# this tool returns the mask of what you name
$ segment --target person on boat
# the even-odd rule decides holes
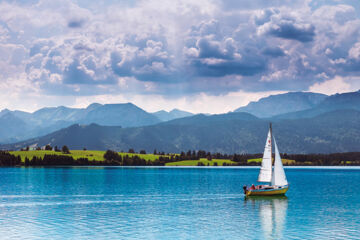
[[[255,190],[255,185],[253,183],[250,188],[250,190]]]
[[[244,194],[248,193],[247,192],[247,186],[245,185],[243,186]]]

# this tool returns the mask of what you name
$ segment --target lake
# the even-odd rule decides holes
[[[285,168],[290,187],[286,197],[245,199],[242,188],[243,184],[250,184],[256,181],[259,168],[205,167],[181,168],[166,168],[81,167],[67,168],[0,168],[0,239],[265,239],[350,239],[360,238],[360,168]]]

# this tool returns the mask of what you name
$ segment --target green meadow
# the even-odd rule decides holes
[[[46,154],[51,155],[60,155],[71,156],[75,159],[83,158],[87,158],[90,160],[104,161],[104,155],[105,151],[85,150],[87,151],[81,150],[72,150],[71,149],[70,154],[65,154],[61,152],[50,151],[44,150],[33,150],[31,151],[17,151],[9,152],[12,154],[16,156],[20,156],[23,162],[24,160],[25,162],[25,158],[31,159],[33,157],[42,157]]]
[[[104,161],[104,155],[105,151],[89,150],[71,150],[69,154],[65,154],[61,152],[50,151],[44,150],[34,150],[30,151],[15,151],[9,152],[16,156],[20,156],[24,162],[26,157],[31,160],[34,156],[37,157],[42,157],[46,154],[50,154],[71,156],[75,159],[84,158],[88,158],[89,160]],[[224,162],[229,165],[235,164],[237,163],[228,159],[215,159],[209,160],[205,158],[201,158],[200,160],[187,160],[174,162],[166,163],[166,166],[197,166],[199,162],[200,162],[206,166],[214,166],[215,162],[219,166],[223,166]],[[160,157],[161,155],[147,154],[131,153],[126,153],[118,152],[122,156],[128,155],[129,157],[136,155],[146,160],[154,161]],[[295,164],[295,160],[282,159],[283,163],[290,165]],[[256,159],[249,159],[247,163],[255,162],[259,163],[263,159],[258,158]],[[163,155],[162,156],[166,157],[169,155]]]
[[[15,151],[9,152],[12,154],[16,156],[20,156],[23,162],[27,156],[28,160],[34,157],[42,157],[46,154],[51,155],[60,155],[71,156],[75,159],[84,158],[88,158],[89,160],[104,161],[104,157],[105,151],[89,150],[70,150],[70,154],[65,154],[61,152],[50,151],[46,150],[33,150],[31,151]],[[132,156],[136,155],[143,159],[148,160],[154,161],[160,157],[159,155],[149,154],[127,153],[125,153],[119,152],[119,155],[123,156],[127,155],[131,157]],[[165,157],[169,155],[163,155]]]
[[[282,159],[282,163],[285,164],[291,165],[296,163],[296,161],[294,160],[286,159]],[[260,163],[262,160],[262,158],[259,158],[255,159],[250,159],[249,158],[248,163],[255,162]]]
[[[209,160],[205,158],[201,158],[200,160],[188,160],[166,163],[166,166],[197,166],[199,162],[203,163],[205,166],[210,165],[208,166],[213,166],[215,162],[218,166],[222,166],[224,164],[222,163],[231,164],[236,164],[236,162],[230,160],[224,159],[215,159]]]

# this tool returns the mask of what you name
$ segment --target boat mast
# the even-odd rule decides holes
[[[270,145],[270,152],[271,166],[273,165],[272,152],[272,143],[273,139],[272,134],[272,125],[271,121],[269,125],[270,133],[270,142],[271,140]]]

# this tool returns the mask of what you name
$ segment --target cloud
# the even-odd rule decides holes
[[[228,59],[233,58],[234,48],[231,48],[231,44],[229,48],[222,48],[219,42],[215,41],[210,40],[212,39],[206,38],[202,38],[197,41],[196,45],[199,51],[199,53],[198,57],[201,58],[211,58],[224,59]]]
[[[201,95],[207,96],[199,99],[205,100],[227,95],[234,92],[296,91],[325,88],[325,82],[342,77],[344,82],[337,80],[332,84],[345,87],[348,83],[353,90],[360,67],[360,31],[360,14],[358,6],[351,3],[302,1],[298,0],[248,1],[176,0],[169,2],[155,0],[120,3],[113,1],[92,2],[88,1],[54,0],[50,1],[21,2],[7,1],[0,3],[0,75],[3,98],[16,99],[15,95],[6,92],[6,86],[10,86],[19,95],[29,96],[28,101],[32,95],[36,99],[48,99],[55,103],[54,95],[69,102],[77,97],[116,96],[128,94],[147,97],[154,96],[165,99],[195,98]],[[14,100],[18,105],[21,100]]]
[[[351,85],[345,81],[342,77],[338,76],[335,77],[335,78],[319,83],[315,83],[315,84],[309,87],[309,91],[312,92],[322,93],[325,94],[329,95],[337,93],[349,92],[352,91]]]
[[[360,60],[360,42],[358,42],[353,45],[355,46],[352,46],[348,52],[348,54],[349,58],[357,61]]]
[[[83,26],[84,24],[84,20],[80,19],[81,20],[77,19],[72,19],[74,20],[70,20],[67,25],[69,28],[79,28]]]
[[[353,74],[360,71],[360,43],[358,42],[356,42],[348,51],[348,53],[346,57],[343,57],[337,58],[331,61],[334,65],[336,65],[344,71],[348,72],[352,74]]]
[[[279,47],[267,47],[262,50],[262,52],[265,56],[266,55],[273,57],[280,57],[285,56],[285,54],[283,50]]]
[[[258,28],[258,34],[263,34],[285,39],[289,39],[296,40],[302,42],[309,42],[314,40],[315,34],[315,27],[311,24],[302,19],[300,19],[295,16],[283,14],[280,10],[267,10],[259,17],[255,17],[256,24],[260,25]]]
[[[319,18],[323,20],[334,21],[338,24],[343,24],[349,21],[357,19],[356,15],[356,11],[354,7],[349,5],[341,4],[337,4],[339,5],[328,5],[322,6],[315,10],[313,14],[314,18]]]
[[[252,1],[244,0],[228,0],[226,1],[221,1],[221,6],[222,6],[227,10],[246,9],[255,10],[273,7],[290,6],[294,8],[294,9],[298,9],[304,7],[308,2],[309,1],[299,0],[271,0],[273,1],[263,0]]]
[[[233,29],[233,33],[218,33],[214,35],[216,29],[221,29],[221,27],[217,21],[212,20],[207,22],[203,22],[198,25],[194,25],[187,41],[187,45],[184,49],[186,60],[187,68],[191,70],[191,78],[202,77],[222,77],[231,75],[252,76],[263,72],[266,68],[266,62],[257,49],[251,46],[243,47],[232,35],[236,34],[237,29]]]
[[[173,65],[173,57],[166,48],[166,43],[160,41],[156,41],[148,38],[144,47],[140,44],[134,45],[123,45],[118,47],[117,50],[111,53],[111,65],[112,69],[118,76],[125,77],[133,76],[142,81],[164,82],[165,81],[169,82],[173,81],[177,81],[176,74],[177,69]]]
[[[202,60],[197,59],[192,61],[192,67],[196,69],[196,74],[206,77],[221,77],[229,75],[233,75],[236,74],[244,76],[252,76],[262,72],[266,69],[266,65],[265,61],[258,56],[249,56],[246,58],[242,58],[230,60],[226,60],[222,61],[216,58],[212,59],[208,59]]]
[[[255,12],[255,14],[253,16],[253,20],[255,24],[259,26],[263,25],[268,22],[271,21],[271,17],[276,14],[278,14],[281,12],[277,9],[271,8],[263,10],[262,10]]]
[[[292,21],[285,20],[280,22],[275,25],[269,26],[269,29],[267,30],[269,34],[278,37],[288,39],[292,39],[297,40],[303,42],[307,42],[312,41],[315,35],[315,31],[314,33],[315,28],[313,25],[309,24],[297,24]]]

